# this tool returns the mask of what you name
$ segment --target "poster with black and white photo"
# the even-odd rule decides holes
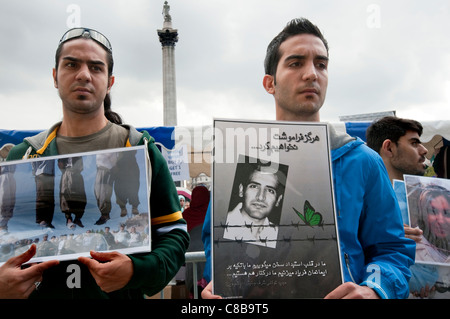
[[[33,244],[37,245],[36,255],[29,262],[37,262],[54,259],[61,260],[75,259],[81,256],[89,256],[89,251],[117,251],[125,253],[147,252],[151,250],[150,239],[149,175],[150,171],[146,146],[132,147],[66,155],[46,157],[0,163],[0,265],[25,251]]]
[[[215,119],[214,132],[212,234],[213,293],[226,298],[322,298],[342,283],[342,272],[334,201],[328,126],[324,123],[311,123]]]

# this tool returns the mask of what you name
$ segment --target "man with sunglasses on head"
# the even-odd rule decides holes
[[[143,298],[144,294],[150,296],[160,291],[174,277],[184,261],[184,255],[189,243],[186,225],[180,210],[177,192],[166,163],[160,152],[155,145],[154,140],[147,132],[139,132],[130,125],[124,125],[119,115],[111,111],[110,89],[114,83],[112,47],[107,38],[95,30],[84,28],[75,28],[66,32],[60,41],[55,58],[55,67],[53,71],[54,86],[58,89],[63,109],[63,120],[48,130],[27,139],[9,151],[8,160],[14,160],[82,152],[147,144],[152,171],[150,200],[152,235],[152,251],[148,253],[126,255],[116,252],[91,252],[91,258],[81,257],[74,261],[48,261],[26,267],[20,267],[34,256],[37,247],[32,246],[28,251],[7,261],[0,269],[0,298]],[[77,285],[69,284],[77,269],[79,277]]]

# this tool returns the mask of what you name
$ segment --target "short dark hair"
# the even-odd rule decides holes
[[[277,183],[275,188],[278,196],[284,193],[285,188],[286,184],[286,171],[282,170],[280,164],[276,163],[268,162],[261,161],[260,159],[256,159],[256,163],[249,162],[245,165],[247,165],[246,178],[242,182],[244,189],[251,183],[251,178],[255,172],[259,172],[269,174],[273,174],[277,179]]]
[[[384,141],[388,139],[395,143],[397,145],[399,139],[403,136],[409,131],[417,132],[420,137],[423,131],[423,128],[420,122],[414,120],[408,119],[399,118],[394,116],[387,116],[375,121],[370,125],[366,131],[366,135],[367,145],[374,150],[379,153],[381,148]]]
[[[107,119],[112,122],[118,124],[122,124],[122,119],[118,113],[111,111],[111,104],[112,104],[109,92],[105,97],[104,102],[104,113]],[[108,72],[108,77],[111,77],[113,73],[114,60],[113,59],[112,51],[108,50],[103,46],[99,44],[105,51],[106,53]],[[58,71],[59,63],[63,46],[67,42],[72,40],[69,40],[59,44],[55,54],[55,68],[56,72]],[[95,40],[90,39],[93,41]]]
[[[271,75],[275,77],[278,63],[280,59],[281,55],[279,51],[280,46],[284,41],[293,36],[303,34],[310,34],[316,36],[321,39],[324,44],[327,51],[327,56],[329,50],[328,43],[324,37],[322,33],[318,27],[305,18],[296,18],[287,23],[284,29],[272,40],[268,46],[264,63],[265,70],[265,74]]]

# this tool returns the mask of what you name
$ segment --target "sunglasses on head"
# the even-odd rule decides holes
[[[110,52],[112,52],[112,47],[109,41],[104,35],[97,31],[92,29],[86,28],[74,28],[69,30],[62,36],[62,37],[59,43],[59,47],[60,46],[64,43],[72,39],[83,37],[84,38],[90,38],[94,40],[100,44]]]

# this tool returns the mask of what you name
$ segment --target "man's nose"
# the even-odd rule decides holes
[[[81,81],[85,81],[89,82],[91,80],[91,76],[90,71],[88,65],[84,64],[83,63],[80,67],[80,68],[77,75],[77,80]]]
[[[421,151],[419,151],[421,155],[425,156],[428,152],[427,148],[422,144],[420,144],[421,149],[419,150]]]
[[[257,193],[256,195],[256,199],[260,201],[263,201],[265,198],[265,191],[260,189]]]
[[[305,81],[313,81],[317,80],[317,71],[313,62],[307,62],[305,65],[304,71],[303,78]]]

